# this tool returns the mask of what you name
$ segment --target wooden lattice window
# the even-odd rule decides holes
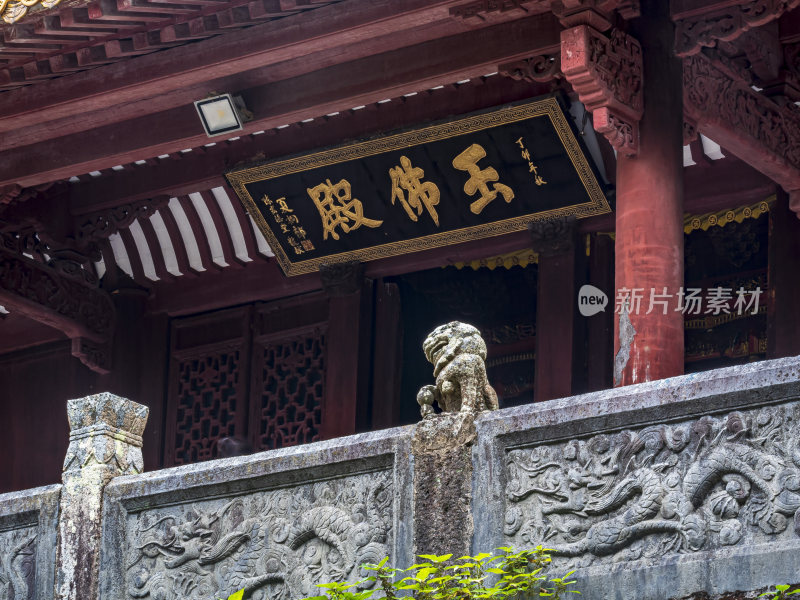
[[[218,457],[217,441],[225,437],[234,437],[248,441],[253,450],[265,450],[319,440],[324,406],[327,301],[321,294],[308,297],[275,303],[265,303],[173,320],[171,330],[171,355],[164,460],[165,466],[190,463]]]
[[[319,437],[324,395],[325,360],[325,334],[319,328],[303,333],[297,333],[290,337],[265,340],[257,343],[254,353],[254,396],[258,413],[252,422],[258,423],[253,446],[260,450],[269,449],[317,441]]]

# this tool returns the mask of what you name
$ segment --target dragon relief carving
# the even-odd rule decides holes
[[[21,528],[0,532],[0,600],[33,600],[35,596],[34,582],[35,572],[35,541],[36,535],[33,528]]]
[[[423,342],[423,350],[427,359],[434,365],[434,374],[437,384],[423,386],[418,393],[417,401],[421,408],[421,415],[425,418],[435,414],[432,405],[435,401],[443,412],[467,412],[472,413],[499,408],[497,394],[487,380],[485,361],[487,353],[486,345],[478,329],[471,325],[455,321],[436,328]]]
[[[389,554],[392,531],[392,472],[380,472],[254,494],[227,501],[213,501],[132,515],[128,524],[137,534],[129,542],[126,575],[127,597],[160,600],[204,600],[221,597],[245,588],[245,597],[255,600],[289,600],[318,594],[317,583],[352,580],[365,575],[359,566],[365,563],[376,563]]]
[[[710,417],[675,425],[661,425],[554,445],[512,450],[507,454],[505,536],[515,543],[544,543],[552,550],[554,564],[571,568],[710,550],[740,544],[756,544],[800,535],[800,403]]]

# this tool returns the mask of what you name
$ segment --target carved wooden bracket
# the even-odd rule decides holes
[[[610,30],[614,22],[614,10],[626,19],[634,18],[640,16],[640,0],[551,0],[550,4],[552,12],[558,17],[563,26],[568,28],[580,25],[587,25],[601,31]]]
[[[321,264],[319,269],[322,285],[325,292],[331,297],[340,297],[349,295],[357,292],[361,290],[364,283],[364,276],[365,268],[364,264],[357,261],[346,262],[327,264],[325,263]]]
[[[676,28],[675,52],[677,56],[684,57],[695,55],[704,47],[714,47],[718,40],[731,41],[737,38],[747,31],[770,22],[780,17],[783,13],[800,5],[800,0],[750,0],[733,5],[727,1],[724,6],[699,14],[675,18]]]
[[[498,69],[499,73],[518,81],[522,81],[544,83],[562,78],[560,48],[553,48],[552,52],[545,52],[541,54],[516,61],[499,65]]]
[[[577,222],[574,216],[569,216],[539,221],[534,221],[528,224],[528,228],[531,235],[531,248],[541,257],[551,257],[563,254],[574,248],[577,236]]]
[[[687,118],[684,114],[683,131],[683,144],[684,146],[688,145],[698,139],[697,123],[693,119]]]
[[[638,125],[643,113],[643,83],[642,50],[638,41],[621,31],[615,30],[607,36],[588,26],[583,25],[561,32],[561,67],[566,78],[571,84],[588,111],[593,113],[594,129],[606,136],[611,144],[617,151],[627,155],[636,155],[639,145],[639,132]]]
[[[800,110],[792,104],[780,106],[762,94],[756,92],[744,83],[725,74],[701,53],[683,60],[684,108],[686,116],[697,124],[699,131],[774,180],[790,193],[800,189]],[[800,210],[800,206],[794,206],[793,210]]]
[[[486,21],[488,15],[510,11],[538,13],[550,9],[566,28],[578,25],[589,25],[602,31],[610,29],[614,20],[613,14],[616,10],[625,20],[640,16],[640,0],[472,0],[461,5],[450,8],[450,16],[475,21]]]
[[[93,370],[104,374],[110,370],[110,344],[113,334],[115,319],[114,305],[106,293],[78,279],[60,273],[54,268],[16,254],[4,248],[0,248],[0,304],[13,311],[58,329],[72,339],[72,354]]]
[[[75,230],[78,242],[84,244],[89,242],[107,238],[120,230],[130,226],[135,219],[151,217],[156,211],[166,207],[170,198],[166,196],[160,196],[150,199],[144,199],[84,215],[78,218],[75,224]]]

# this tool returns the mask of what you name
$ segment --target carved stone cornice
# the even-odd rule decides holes
[[[747,31],[770,22],[780,17],[783,13],[800,5],[800,0],[748,0],[732,6],[727,6],[696,15],[675,19],[676,26],[675,35],[675,54],[680,57],[687,57],[697,54],[702,48],[715,46],[718,40],[731,41],[737,38]]]
[[[800,189],[800,111],[792,104],[780,106],[767,97],[755,91],[744,83],[725,74],[701,53],[683,60],[684,108],[687,117],[697,123],[700,131],[774,180],[789,192]]]
[[[639,122],[643,113],[643,81],[642,52],[639,41],[619,30],[614,30],[607,36],[588,26],[583,25],[561,32],[561,68],[566,78],[576,91],[587,110],[592,112],[595,130],[605,135],[616,150],[626,155],[636,155],[639,145]]]
[[[499,65],[498,69],[499,73],[518,81],[545,83],[562,78],[560,48],[554,48],[552,52],[548,52],[516,61]]]
[[[51,326],[63,332],[73,340],[73,354],[91,369],[100,372],[108,372],[110,359],[110,342],[112,338],[115,320],[114,306],[108,294],[76,277],[67,276],[52,266],[42,264],[0,247],[0,304],[10,310]]]
[[[527,225],[531,236],[531,248],[541,257],[551,257],[566,253],[575,247],[577,233],[576,220],[574,216],[558,218],[532,222]]]
[[[79,243],[85,244],[91,241],[105,239],[130,225],[137,219],[150,217],[158,210],[165,208],[169,202],[169,196],[159,196],[155,198],[143,199],[100,211],[82,215],[76,220],[75,227],[76,236]]]

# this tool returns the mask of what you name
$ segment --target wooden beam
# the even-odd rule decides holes
[[[772,179],[789,192],[800,189],[800,117],[792,110],[781,106],[737,80],[732,79],[713,65],[710,60],[700,54],[683,60],[683,89],[684,111],[698,126],[699,131]]]
[[[318,273],[288,278],[284,275],[275,261],[262,261],[249,264],[246,268],[240,270],[228,269],[203,274],[190,280],[180,277],[175,283],[155,282],[146,312],[153,314],[166,313],[172,316],[188,315],[251,302],[272,300],[300,294],[321,289],[321,282]]]
[[[60,330],[72,339],[72,353],[90,368],[99,372],[107,372],[110,368],[110,341],[114,331],[115,319],[114,307],[108,294],[83,282],[61,274],[53,268],[16,254],[0,247],[0,304],[9,310]]]
[[[235,73],[267,66],[318,52],[330,52],[351,40],[364,40],[381,37],[403,39],[404,30],[441,21],[449,22],[445,9],[457,0],[357,0],[335,4],[187,45],[140,57],[129,62],[78,74],[45,84],[47,89],[22,89],[10,91],[0,101],[0,131],[95,110],[144,98],[156,98],[171,91]],[[451,32],[464,29],[453,22]]]
[[[71,186],[72,213],[81,214],[116,205],[122,201],[148,198],[163,194],[174,196],[225,185],[222,174],[230,165],[250,160],[257,155],[272,159],[339,143],[343,140],[370,136],[380,132],[406,128],[419,123],[500,105],[546,93],[548,88],[544,85],[519,82],[499,76],[486,79],[479,78],[458,86],[447,86],[375,106],[375,110],[344,111],[336,115],[255,136],[244,136],[239,140],[188,153],[182,160],[179,169],[168,160],[149,166],[141,165]],[[236,202],[235,193],[229,192],[231,199]]]
[[[243,135],[328,114],[430,88],[480,76],[496,70],[498,64],[523,57],[536,50],[533,45],[552,46],[558,40],[551,15],[542,15],[494,26],[486,31],[480,54],[466,53],[462,50],[475,42],[473,32],[443,38],[411,47],[368,57],[290,79],[239,91],[256,117],[245,129]],[[192,105],[185,105],[156,114],[138,117],[128,121],[0,152],[0,186],[15,182],[27,188],[37,182],[51,181],[134,161],[149,156],[157,156],[204,145],[208,142]],[[387,72],[394,73],[390,81],[385,78]],[[60,150],[67,146],[71,148],[69,154]]]

